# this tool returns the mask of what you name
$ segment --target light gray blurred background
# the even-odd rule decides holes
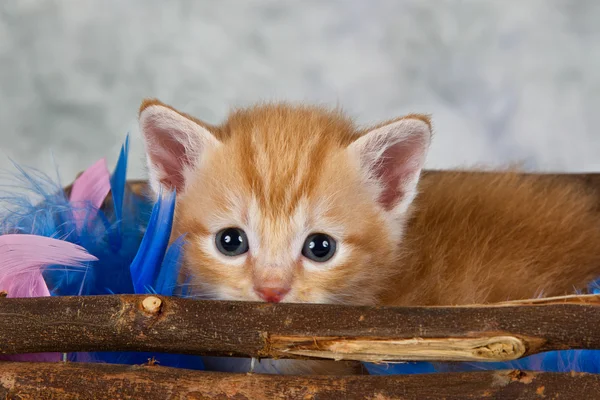
[[[600,1],[596,0],[311,0],[206,0],[0,0],[0,168],[9,168],[8,156],[17,162],[44,169],[52,168],[52,151],[65,183],[100,157],[107,157],[111,169],[127,131],[132,133],[133,158],[130,177],[144,177],[141,146],[136,126],[137,109],[142,97],[153,96],[212,123],[220,122],[230,106],[245,105],[260,100],[292,100],[342,106],[362,124],[414,111],[433,114],[437,134],[427,166],[448,168],[482,164],[494,166],[523,161],[528,168],[544,171],[600,171]]]

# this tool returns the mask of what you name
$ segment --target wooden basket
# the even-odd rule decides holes
[[[457,307],[360,307],[333,305],[252,303],[223,301],[205,301],[147,295],[98,296],[0,299],[0,355],[38,352],[139,351],[266,358],[325,358],[360,361],[411,360],[507,361],[546,351],[568,349],[600,349],[600,329],[595,326],[600,319],[600,295],[586,295]],[[539,373],[519,370],[380,376],[291,376],[217,373],[161,367],[152,362],[139,366],[75,363],[40,363],[0,362],[0,399],[213,399],[517,399],[585,399],[600,397],[600,375],[577,373]],[[586,175],[563,175],[564,179],[578,179],[596,190],[600,188],[600,174]],[[131,182],[132,190],[143,191],[145,182]]]

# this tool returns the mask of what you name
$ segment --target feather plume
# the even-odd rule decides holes
[[[130,268],[135,293],[148,293],[156,281],[168,244],[173,220],[175,204],[175,192],[171,192],[164,195],[159,193],[159,199],[154,206],[148,226],[138,252]]]
[[[112,197],[115,217],[117,222],[115,227],[117,231],[117,234],[110,237],[115,240],[110,243],[117,252],[122,247],[123,210],[125,194],[127,166],[128,162],[129,140],[129,136],[128,134],[121,149],[118,161],[111,179],[110,183],[112,191]]]
[[[94,164],[80,175],[73,184],[70,196],[70,202],[75,207],[73,215],[77,228],[81,230],[84,221],[91,219],[95,216],[89,213],[95,213],[102,205],[111,188],[110,177],[104,157]]]
[[[55,265],[61,265],[75,267],[84,267],[86,262],[98,260],[97,258],[90,254],[82,247],[68,242],[52,238],[35,235],[21,234],[8,234],[0,236],[0,275],[5,282],[8,277],[39,270],[42,266]]]

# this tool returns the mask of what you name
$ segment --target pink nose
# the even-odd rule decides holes
[[[268,302],[277,303],[281,301],[290,290],[289,288],[269,287],[262,287],[255,289],[257,293],[264,301]]]

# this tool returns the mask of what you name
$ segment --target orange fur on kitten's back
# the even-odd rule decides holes
[[[575,293],[600,275],[600,219],[598,194],[577,180],[511,173],[421,173],[431,139],[431,127],[428,117],[412,114],[361,130],[340,112],[317,107],[267,104],[234,111],[221,125],[210,125],[154,100],[146,100],[140,108],[140,127],[145,144],[152,187],[157,194],[161,188],[177,191],[173,238],[186,234],[183,273],[190,277],[193,293],[202,298],[255,301],[395,305],[439,305],[480,303]]]
[[[584,290],[591,281],[600,277],[600,194],[575,177],[543,175],[529,175],[512,172],[445,172],[424,174],[420,184],[420,194],[413,204],[414,212],[402,244],[402,258],[398,265],[402,272],[397,275],[382,299],[382,303],[393,305],[445,305],[482,303],[547,296],[574,294],[576,290]]]

